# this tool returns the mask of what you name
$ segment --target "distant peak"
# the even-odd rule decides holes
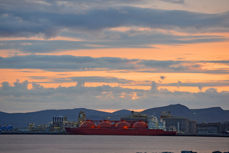
[[[171,104],[168,106],[179,106],[186,107],[184,105],[180,104]]]
[[[167,106],[178,107],[187,108],[188,110],[188,107],[184,105],[180,104],[172,104]]]
[[[131,110],[124,109],[120,109],[122,110],[118,110],[112,113],[121,112],[129,112]]]
[[[113,114],[128,114],[132,111],[125,109],[121,109],[123,110],[119,110],[112,113]]]
[[[214,111],[225,111],[220,107],[208,107],[210,108],[206,108],[194,109],[191,110],[201,110]]]
[[[217,110],[222,111],[224,110],[220,107],[211,107],[206,109]]]

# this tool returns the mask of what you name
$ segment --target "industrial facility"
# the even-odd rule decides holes
[[[83,111],[79,111],[78,118],[74,121],[69,121],[66,116],[53,116],[51,121],[47,124],[40,124],[36,125],[34,122],[28,123],[27,128],[19,129],[16,128],[11,125],[0,125],[0,133],[13,133],[17,132],[28,133],[65,133],[67,129],[71,128],[75,129],[80,128],[102,129],[104,132],[104,129],[131,129],[136,132],[131,134],[136,134],[139,130],[154,130],[165,131],[169,132],[170,131],[175,132],[179,135],[229,135],[229,122],[203,123],[198,123],[195,121],[182,117],[173,116],[170,112],[161,112],[161,116],[157,117],[153,115],[148,115],[138,112],[133,111],[127,116],[120,117],[120,120],[112,120],[108,119],[104,120],[88,120],[85,113]],[[150,135],[154,135],[153,131]],[[146,133],[151,133],[148,131],[146,131]],[[104,134],[102,132],[98,134]],[[113,134],[119,134],[118,132]],[[114,131],[117,132],[118,130]]]

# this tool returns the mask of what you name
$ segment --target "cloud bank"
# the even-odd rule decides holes
[[[9,41],[0,41],[0,49],[14,49],[26,52],[51,52],[63,50],[78,49],[109,48],[149,48],[157,44],[183,44],[192,43],[215,42],[225,41],[229,39],[219,35],[205,35],[205,33],[229,32],[229,13],[212,14],[200,13],[177,10],[164,10],[149,8],[144,8],[131,5],[139,2],[135,1],[119,1],[119,5],[113,5],[115,1],[108,1],[99,0],[95,2],[83,1],[19,1],[12,0],[8,1],[1,1],[0,8],[0,37],[35,37],[49,38],[61,36],[80,38],[82,41],[78,42],[60,41],[31,40]],[[140,28],[147,28],[151,30],[145,31],[132,30],[128,31],[115,31],[111,29],[120,27],[126,27],[131,28],[135,27]],[[185,36],[170,33],[161,32],[161,30],[172,30],[187,33]],[[166,2],[177,3],[185,3],[182,0],[168,1]],[[104,7],[99,7],[97,4],[103,2]],[[194,33],[200,33],[196,36],[192,35]],[[79,8],[78,10],[73,8],[75,7]]]
[[[142,72],[147,72],[158,73],[162,72],[187,73],[211,73],[228,74],[229,61],[171,61],[150,60],[130,59],[119,58],[103,57],[101,58],[83,57],[65,55],[61,56],[47,55],[29,55],[27,56],[19,56],[0,58],[0,68],[11,69],[39,69],[51,71],[90,71],[107,70],[105,71],[114,70],[120,70]],[[206,69],[202,68],[202,64],[221,64],[225,66],[221,68],[221,67],[213,69]]]
[[[85,107],[103,109],[140,109],[176,103],[180,103],[190,107],[221,106],[228,109],[228,92],[219,92],[215,89],[227,89],[229,85],[228,81],[229,61],[223,57],[225,49],[218,45],[227,46],[229,29],[229,10],[223,7],[228,1],[220,0],[219,2],[174,0],[108,0],[19,0],[0,0],[0,69],[2,73],[0,91],[0,109],[8,111],[31,111],[35,109]],[[64,55],[66,50],[72,55],[77,55],[77,51],[80,50],[79,55],[86,55],[93,56],[91,52],[101,49],[105,50],[111,48],[129,50],[138,48],[138,53],[145,48],[151,48],[156,53],[148,54],[152,56],[157,54],[158,60],[129,59],[130,53],[123,58],[101,57],[97,58],[78,56],[70,56]],[[209,13],[209,11],[194,11],[198,9],[187,9],[188,7],[208,4],[206,7],[217,3],[224,11],[212,11],[222,13]],[[178,51],[171,54],[175,60],[159,60],[168,58],[164,51],[173,51],[174,46],[196,47],[197,51],[190,51],[182,53]],[[204,56],[201,61],[184,60],[187,53],[191,56],[200,52],[200,56],[207,54],[205,48],[208,44],[212,45],[209,56]],[[187,92],[171,92],[166,89],[195,88],[197,93]],[[144,88],[133,89],[132,86],[147,86],[148,90]],[[52,88],[43,84],[54,84],[58,86]],[[218,53],[211,53],[218,48],[223,49]],[[90,83],[100,85],[95,87],[85,85]],[[15,79],[20,79],[25,82],[16,81],[12,84]],[[213,41],[217,45],[214,49]],[[101,52],[97,57],[103,56]],[[68,84],[64,87],[60,85],[64,84]],[[112,50],[111,54],[117,50]],[[86,54],[81,52],[90,52]],[[139,76],[130,76],[135,74]]]
[[[117,87],[112,88],[108,86],[94,87],[81,87],[77,86],[65,88],[66,87],[50,88],[44,88],[34,83],[32,90],[27,89],[28,83],[27,81],[24,82],[15,82],[13,86],[11,86],[6,82],[2,83],[2,87],[0,87],[0,97],[1,102],[0,105],[1,111],[29,111],[43,109],[60,109],[66,108],[81,107],[103,109],[143,109],[152,107],[178,103],[186,105],[192,108],[219,106],[229,109],[227,104],[229,96],[228,92],[218,92],[214,89],[209,89],[205,92],[196,93],[182,92],[170,92],[164,89],[158,90],[156,87],[149,91],[141,90],[128,89]]]

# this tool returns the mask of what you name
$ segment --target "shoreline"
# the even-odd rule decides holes
[[[74,135],[72,134],[68,134],[65,132],[0,132],[0,135]],[[178,134],[176,135],[172,135],[175,136],[180,137],[184,136],[189,137],[229,137],[229,134],[214,134],[210,135],[204,134]],[[118,135],[109,135],[112,136],[120,136]],[[124,136],[132,136],[130,135],[121,135]],[[165,136],[167,135],[163,135],[161,136]],[[137,136],[139,135],[134,135]],[[103,136],[102,134],[101,136]],[[141,136],[140,134],[139,136]]]

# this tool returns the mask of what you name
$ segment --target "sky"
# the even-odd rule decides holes
[[[113,111],[121,109],[140,110],[174,104],[182,104],[190,108],[197,108],[220,107],[229,111],[229,0],[223,0],[92,0],[0,0],[0,111],[9,112],[27,112],[50,109],[59,109],[86,108],[107,111]]]

